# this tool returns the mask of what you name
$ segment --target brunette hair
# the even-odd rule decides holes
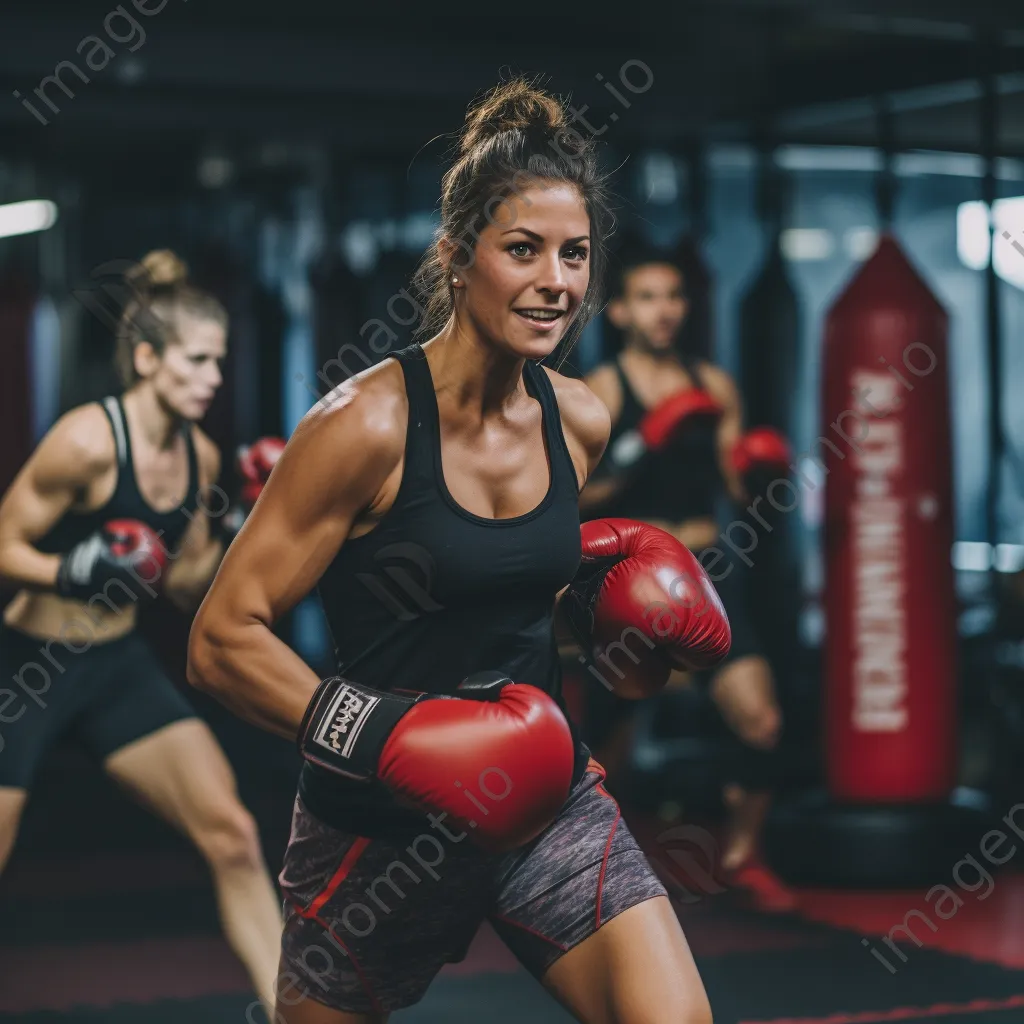
[[[420,340],[433,336],[446,324],[455,305],[450,270],[472,264],[474,246],[482,229],[507,198],[538,182],[568,183],[577,190],[590,218],[590,280],[584,299],[554,358],[556,367],[566,357],[586,325],[601,308],[601,291],[607,264],[606,241],[614,226],[606,178],[599,167],[595,143],[575,129],[563,103],[522,77],[494,87],[469,108],[455,158],[443,177],[438,236],[415,273],[412,283],[424,302],[424,314],[415,335]],[[445,236],[460,252],[450,263],[441,258],[438,242]]]

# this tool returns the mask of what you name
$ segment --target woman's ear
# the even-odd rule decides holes
[[[443,235],[438,241],[437,246],[438,256],[445,271],[445,275],[449,284],[459,288],[464,282],[465,278],[464,273],[472,264],[474,257],[474,250],[465,243],[458,243],[454,241],[447,235]]]
[[[133,349],[133,364],[135,371],[139,378],[146,379],[152,376],[160,366],[160,358],[151,343],[143,341],[136,344]]]
[[[630,326],[627,312],[625,304],[621,298],[615,298],[607,305],[606,309],[607,315],[612,324],[618,329],[624,331]]]

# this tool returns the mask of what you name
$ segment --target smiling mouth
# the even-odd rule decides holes
[[[548,323],[563,317],[567,311],[538,308],[531,308],[529,309],[515,309],[514,312],[524,319],[539,323]]]

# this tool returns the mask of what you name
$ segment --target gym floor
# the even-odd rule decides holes
[[[37,1024],[113,1024],[244,1021],[252,998],[243,972],[219,934],[210,885],[200,858],[167,828],[133,806],[72,751],[61,751],[47,764],[28,809],[20,843],[0,884],[0,1020]],[[1010,870],[974,890],[957,890],[962,903],[946,921],[932,914],[935,931],[913,916],[908,920],[922,946],[907,938],[898,955],[880,941],[913,910],[927,910],[923,892],[866,893],[803,891],[795,914],[769,915],[753,912],[736,893],[688,883],[690,895],[677,907],[707,987],[718,1024],[871,1024],[891,1021],[948,1024],[1009,1024],[1024,1019],[1024,875]],[[480,932],[466,962],[446,968],[421,1005],[392,1016],[400,1024],[479,1022],[551,1024],[571,1020],[518,965],[492,933]],[[285,840],[290,797],[283,782],[292,770],[284,750],[278,762],[251,752],[253,772],[241,772],[243,796],[263,825],[268,860],[278,864]],[[653,819],[633,818],[629,822],[654,859],[667,863],[654,840],[663,827]]]

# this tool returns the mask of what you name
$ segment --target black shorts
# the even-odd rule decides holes
[[[171,682],[147,644],[134,634],[103,644],[68,646],[57,640],[42,641],[5,626],[0,629],[0,786],[29,789],[43,754],[59,740],[67,738],[83,746],[99,762],[126,745],[173,722],[195,716],[195,711]]]
[[[506,855],[486,855],[466,842],[466,833],[431,827],[425,816],[423,829],[405,842],[371,839],[336,830],[313,816],[298,798],[280,882],[285,896],[285,923],[278,988],[279,1005],[294,1005],[307,998],[339,1010],[356,1013],[387,1012],[418,1003],[444,964],[463,960],[479,925],[487,919],[518,959],[538,980],[557,959],[623,911],[666,892],[621,818],[617,803],[603,787],[604,771],[593,761],[554,823],[533,842]]]
[[[732,641],[729,652],[723,661],[710,670],[694,673],[697,685],[708,687],[716,674],[728,665],[745,658],[764,655],[763,649],[758,639],[748,608],[747,568],[740,562],[723,557],[717,561],[710,576],[729,619]],[[608,738],[616,723],[631,717],[641,702],[618,697],[585,675],[585,719],[582,737],[591,748],[597,750]],[[703,562],[704,552],[694,551],[695,555]],[[669,693],[652,699],[672,699]]]

